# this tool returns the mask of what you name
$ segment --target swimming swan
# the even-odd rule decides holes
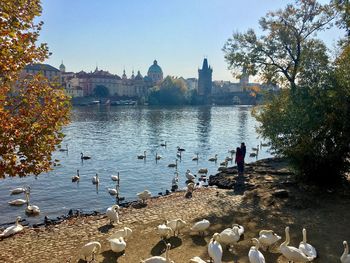
[[[101,248],[101,244],[100,243],[96,241],[93,241],[86,244],[81,248],[79,253],[80,259],[90,262],[94,261],[96,255],[100,252]]]
[[[141,260],[141,263],[174,263],[174,261],[170,260],[168,253],[171,247],[171,244],[167,242],[165,254],[165,258],[160,256],[154,256],[145,260]]]
[[[97,172],[96,175],[92,177],[92,183],[95,184],[99,184],[99,178]]]
[[[311,261],[315,258],[311,257],[307,257],[301,250],[297,248],[292,246],[288,246],[288,245],[290,241],[289,231],[289,227],[287,226],[285,229],[286,239],[280,246],[280,251],[283,255],[285,257],[289,260],[291,261],[300,262],[306,262]]]
[[[126,247],[126,243],[124,239],[122,238],[124,237],[119,237],[121,238],[111,238],[107,239],[110,243],[111,249],[112,251],[118,253],[124,251]]]
[[[198,153],[195,154],[197,155],[193,157],[192,160],[193,161],[198,161],[199,159]]]
[[[155,158],[157,160],[159,160],[163,157],[160,155],[157,154],[159,153],[156,153]]]
[[[7,237],[15,234],[21,232],[24,228],[19,222],[19,220],[22,218],[18,216],[16,219],[15,225],[8,227],[0,234],[1,239],[2,238]]]
[[[185,174],[187,179],[192,181],[195,180],[196,176],[197,175],[192,174],[190,170],[188,169],[187,168],[186,174]]]
[[[28,192],[26,192],[27,207],[26,207],[25,211],[27,214],[34,215],[38,215],[40,212],[40,210],[38,206],[34,205],[30,205],[30,193]]]
[[[217,233],[215,233],[210,241],[208,245],[208,253],[210,258],[213,259],[214,263],[222,263],[222,259],[223,251],[222,247],[218,241],[216,240],[219,238],[219,234]]]
[[[303,237],[303,241],[300,242],[299,247],[299,248],[306,256],[315,258],[317,257],[317,253],[316,250],[311,244],[307,243],[307,237],[306,239],[307,234],[306,230],[304,227],[302,231]]]
[[[348,254],[349,252],[348,244],[347,241],[343,241],[344,251],[341,257],[340,258],[341,263],[350,263],[350,254]]]
[[[151,198],[151,192],[147,190],[142,191],[144,192],[137,193],[137,197],[143,202],[141,203],[145,203],[146,200],[150,198]]]
[[[280,240],[281,238],[281,236],[279,236],[272,230],[261,230],[259,233],[259,237],[258,239],[261,246],[265,249],[274,244]]]
[[[80,179],[79,170],[77,170],[77,175],[73,176],[72,177],[72,182],[78,182]]]
[[[207,174],[208,173],[208,169],[206,168],[200,168],[198,171],[198,173],[203,173]]]
[[[215,154],[215,156],[208,159],[208,161],[215,162],[217,161],[217,154]]]
[[[23,205],[27,203],[27,200],[21,199],[16,199],[12,201],[9,201],[8,204],[14,206],[19,206]]]
[[[83,160],[87,160],[92,158],[89,156],[84,155],[81,151],[81,159]]]
[[[210,222],[208,220],[204,219],[202,220],[197,222],[192,226],[190,230],[193,231],[195,231],[199,233],[200,235],[202,232],[203,236],[206,229],[207,230],[209,227],[210,226]]]
[[[140,159],[145,159],[146,157],[146,151],[144,151],[143,155],[138,155],[137,158]]]
[[[175,163],[176,164],[172,163],[167,166],[169,167],[173,168],[171,167],[177,167],[178,163],[178,161],[176,158]]]
[[[113,196],[118,195],[118,190],[113,188],[107,188],[107,189],[109,193],[109,194]]]
[[[112,226],[114,222],[119,223],[119,217],[118,210],[119,212],[119,207],[118,205],[114,205],[106,209],[106,215],[109,219],[110,221],[110,223]]]
[[[248,254],[249,260],[250,263],[265,263],[265,259],[263,255],[259,250],[260,244],[258,239],[254,238],[253,237],[252,241],[255,246],[252,246],[250,249]]]
[[[26,188],[22,187],[21,188],[17,188],[10,190],[11,193],[9,194],[14,195],[22,193],[26,191]]]
[[[117,175],[111,175],[112,182],[113,181],[119,181],[119,173],[118,171]]]

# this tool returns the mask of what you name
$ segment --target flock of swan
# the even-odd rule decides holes
[[[30,188],[29,186],[27,187],[22,187],[13,189],[10,194],[12,195],[16,195],[24,193],[26,199],[23,199],[19,198],[8,202],[9,205],[14,206],[21,206],[25,204],[26,204],[25,213],[29,215],[38,215],[40,212],[40,210],[38,206],[30,204]]]

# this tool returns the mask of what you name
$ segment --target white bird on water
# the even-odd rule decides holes
[[[38,215],[40,212],[40,210],[38,206],[34,205],[30,205],[30,194],[29,189],[26,193],[27,206],[25,210],[26,213],[32,215]]]
[[[26,190],[26,188],[22,187],[18,188],[16,188],[11,190],[10,189],[11,195],[15,195],[17,194],[24,193]]]
[[[99,184],[99,178],[97,172],[96,175],[92,177],[92,183],[95,184]]]

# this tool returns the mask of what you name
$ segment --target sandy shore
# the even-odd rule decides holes
[[[160,224],[166,219],[181,218],[187,222],[187,226],[179,237],[173,237],[168,240],[172,246],[169,253],[172,260],[177,263],[188,262],[191,257],[199,256],[208,261],[207,245],[213,233],[219,232],[235,223],[242,224],[246,230],[243,238],[234,247],[233,251],[224,251],[223,262],[249,262],[247,254],[251,245],[251,238],[256,237],[260,229],[273,229],[284,238],[284,226],[289,225],[291,229],[291,245],[297,246],[302,239],[301,228],[305,226],[308,230],[310,242],[318,249],[320,256],[315,262],[339,262],[339,257],[343,251],[342,244],[343,239],[350,241],[350,231],[347,224],[350,213],[350,198],[331,194],[318,194],[316,199],[314,194],[305,195],[308,190],[301,188],[293,183],[290,176],[279,176],[261,173],[257,175],[254,171],[246,175],[247,181],[253,187],[239,195],[235,195],[232,189],[225,189],[208,188],[196,189],[191,199],[184,198],[184,192],[179,192],[149,200],[146,207],[136,206],[122,209],[120,213],[120,224],[111,227],[105,216],[92,216],[72,218],[58,225],[38,228],[27,228],[21,233],[9,238],[0,241],[0,262],[24,262],[28,263],[43,262],[84,262],[78,259],[78,251],[86,243],[92,241],[99,241],[102,245],[102,251],[98,256],[96,262],[108,262],[135,263],[150,256],[163,254],[165,247],[164,242],[160,241],[155,229]],[[125,255],[117,254],[111,251],[107,239],[113,232],[125,226],[130,227],[133,231],[132,237],[128,240]],[[212,223],[204,238],[190,231],[191,224],[206,217]],[[275,247],[268,252],[263,252],[267,262],[288,262]],[[282,187],[290,194],[288,198],[276,198],[273,193]]]

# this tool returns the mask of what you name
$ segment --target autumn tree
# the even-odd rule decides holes
[[[61,130],[62,126],[68,123],[70,107],[67,97],[57,82],[51,82],[41,74],[30,76],[23,76],[23,70],[26,65],[44,61],[48,56],[48,49],[46,44],[37,44],[37,42],[43,22],[35,23],[34,19],[42,13],[41,5],[39,0],[2,0],[0,4],[0,124],[0,177],[13,176],[25,176],[31,174],[37,174],[50,170],[53,163],[51,155],[55,148],[61,141],[63,137]]]

